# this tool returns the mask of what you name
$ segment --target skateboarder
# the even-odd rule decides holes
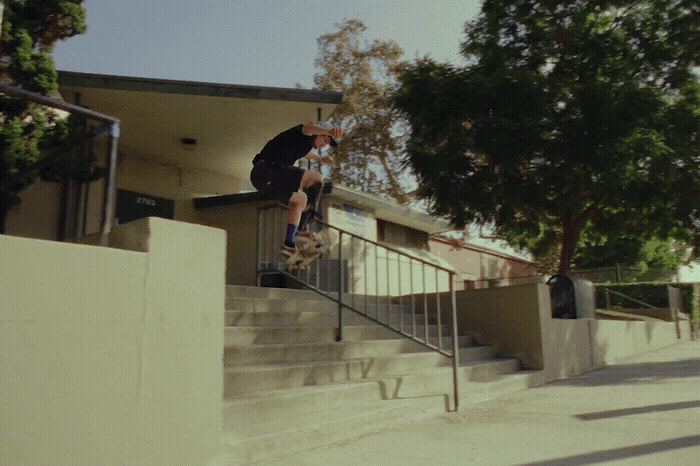
[[[269,141],[254,159],[250,178],[253,185],[257,190],[271,193],[282,202],[289,205],[287,232],[281,251],[284,255],[291,256],[297,253],[296,238],[314,239],[313,233],[306,231],[311,219],[316,215],[323,185],[323,179],[320,173],[296,167],[293,163],[302,158],[313,160],[329,165],[334,162],[331,156],[322,157],[311,152],[312,149],[320,150],[329,145],[337,147],[336,138],[341,138],[346,134],[339,128],[325,123],[309,124],[295,126],[279,134]],[[308,203],[309,211],[303,212]]]

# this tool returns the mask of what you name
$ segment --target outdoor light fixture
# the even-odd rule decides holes
[[[182,146],[186,149],[192,149],[196,146],[197,142],[197,139],[193,138],[186,138],[186,137],[181,139]]]

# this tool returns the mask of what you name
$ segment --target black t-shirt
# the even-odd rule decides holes
[[[257,155],[253,161],[255,165],[260,159],[278,165],[289,166],[293,165],[296,161],[309,153],[313,147],[315,136],[311,136],[305,135],[302,131],[303,125],[300,124],[279,134],[269,141],[265,145],[261,152]]]

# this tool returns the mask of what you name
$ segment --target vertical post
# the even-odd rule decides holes
[[[439,283],[439,271],[436,267],[435,272],[435,290],[437,317],[438,345],[437,345],[440,350],[442,350],[442,331],[441,308],[440,298]]]
[[[428,343],[429,341],[429,326],[428,307],[428,303],[426,282],[426,278],[425,276],[426,272],[425,268],[425,264],[423,261],[422,266],[423,293],[424,322],[424,326],[423,324],[425,342]]]
[[[398,298],[399,320],[399,327],[402,332],[404,331],[404,325],[403,310],[402,305],[403,307],[403,302],[401,292],[402,291],[401,284],[402,280],[401,275],[401,256],[397,253],[397,260],[398,292]]]
[[[610,293],[609,288],[607,288],[605,289],[606,301],[606,309],[609,310],[611,309]]]
[[[450,271],[449,276],[451,300],[452,322],[452,336],[453,342],[452,346],[453,356],[452,360],[453,366],[453,377],[454,399],[454,411],[458,411],[459,405],[459,385],[458,381],[459,377],[458,371],[459,365],[458,325],[457,318],[456,292],[454,282],[455,274]]]
[[[375,243],[374,248],[375,274],[375,316],[376,320],[379,320],[379,309],[380,305],[379,294],[379,279],[378,256],[378,247]]]
[[[412,335],[414,338],[417,336],[416,321],[416,310],[415,293],[414,286],[413,263],[413,258],[409,258],[410,276],[410,280],[411,284],[410,288],[411,300],[411,313]]]
[[[115,186],[118,146],[118,142],[120,134],[120,127],[118,122],[114,122],[110,127],[108,140],[109,142],[108,174],[104,188],[102,219],[101,244],[107,246],[110,232],[114,221],[116,197],[116,190]]]
[[[390,252],[387,248],[385,258],[386,275],[385,279],[386,285],[386,294],[385,298],[386,304],[385,308],[386,312],[386,321],[387,325],[391,325],[391,282],[390,267],[389,258]]]
[[[354,246],[354,242],[355,238],[352,235],[350,238],[350,258],[349,263],[351,276],[349,278],[349,287],[348,292],[350,293],[351,305],[352,308],[355,308],[355,293],[356,295],[355,284],[354,269],[353,264],[355,256]]]
[[[262,209],[258,209],[257,214],[257,234],[256,257],[256,267],[257,285],[261,286],[262,273],[262,269],[261,265],[262,261],[262,245],[263,241],[262,238],[263,224],[262,219],[264,214]]]
[[[365,315],[368,315],[368,285],[367,287],[368,282],[367,263],[368,259],[367,250],[367,246],[368,242],[364,241],[363,257],[364,267],[364,275],[363,279],[364,283],[364,311]]]
[[[343,291],[342,252],[342,248],[343,232],[339,230],[338,255],[338,274],[337,272],[338,280],[338,329],[336,341],[341,343],[343,340],[343,318],[342,314],[343,310],[342,297]]]

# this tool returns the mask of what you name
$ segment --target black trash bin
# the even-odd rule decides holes
[[[565,275],[558,274],[552,276],[547,283],[550,288],[550,292],[552,315],[553,318],[571,319],[576,319],[576,308],[574,284],[571,278]]]
[[[555,274],[547,282],[550,287],[550,294],[553,318],[573,319],[580,318],[594,318],[595,310],[595,294],[594,287],[592,282],[560,274]]]

